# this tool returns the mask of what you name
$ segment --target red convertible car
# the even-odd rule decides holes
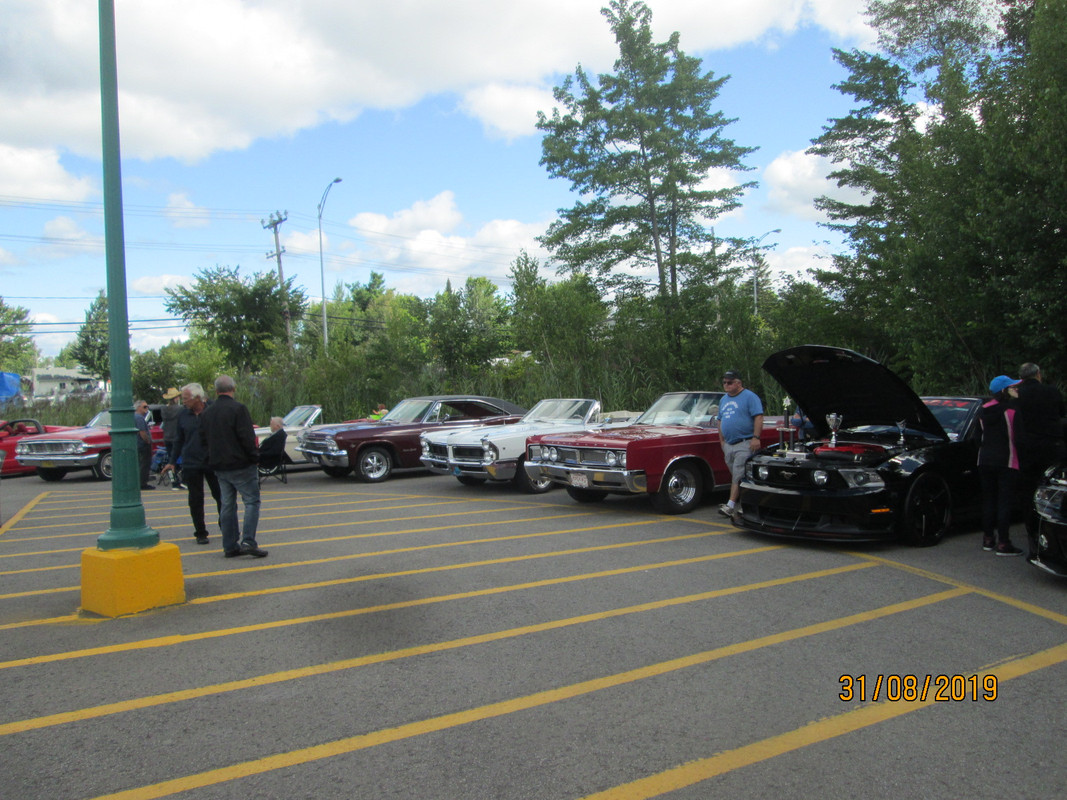
[[[15,456],[16,445],[25,437],[58,431],[69,430],[69,426],[44,425],[37,420],[25,418],[6,421],[0,421],[0,451],[2,463],[0,470],[0,476],[5,477],[33,472],[35,468],[18,462]]]
[[[98,480],[112,480],[112,460],[110,426],[110,411],[105,410],[98,413],[86,426],[79,428],[66,428],[43,434],[24,438],[15,445],[15,458],[27,470],[36,469],[38,475],[45,481],[59,481],[71,470],[90,469]],[[163,431],[159,424],[152,424],[150,428],[154,449],[163,445]]]

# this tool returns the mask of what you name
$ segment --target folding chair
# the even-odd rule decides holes
[[[265,478],[274,477],[283,483],[287,483],[286,463],[287,457],[284,449],[286,434],[284,430],[280,430],[263,440],[260,446],[258,469],[258,475],[260,484]]]

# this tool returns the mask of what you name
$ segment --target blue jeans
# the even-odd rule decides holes
[[[256,537],[260,508],[260,492],[257,466],[253,465],[237,470],[218,470],[215,474],[218,480],[221,497],[220,526],[224,552],[234,552],[242,546],[256,546]],[[244,506],[243,527],[243,535],[237,519],[237,496],[239,492]]]

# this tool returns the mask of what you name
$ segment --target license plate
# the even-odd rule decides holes
[[[40,466],[46,468],[52,468],[55,466],[55,462],[51,461],[43,461],[45,462],[41,462]]]
[[[322,457],[317,454],[310,454],[310,458],[313,463],[320,464],[322,463]]]
[[[589,480],[587,475],[580,473],[570,473],[570,485],[576,488],[589,488]]]

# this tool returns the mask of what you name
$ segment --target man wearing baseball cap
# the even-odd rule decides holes
[[[719,420],[720,438],[725,461],[731,473],[731,483],[728,503],[720,505],[719,513],[732,518],[737,511],[736,504],[739,497],[739,485],[744,475],[745,463],[751,455],[761,447],[760,437],[763,425],[763,408],[760,398],[753,392],[744,388],[740,373],[735,370],[727,370],[722,377],[723,388],[726,393],[719,406]]]

